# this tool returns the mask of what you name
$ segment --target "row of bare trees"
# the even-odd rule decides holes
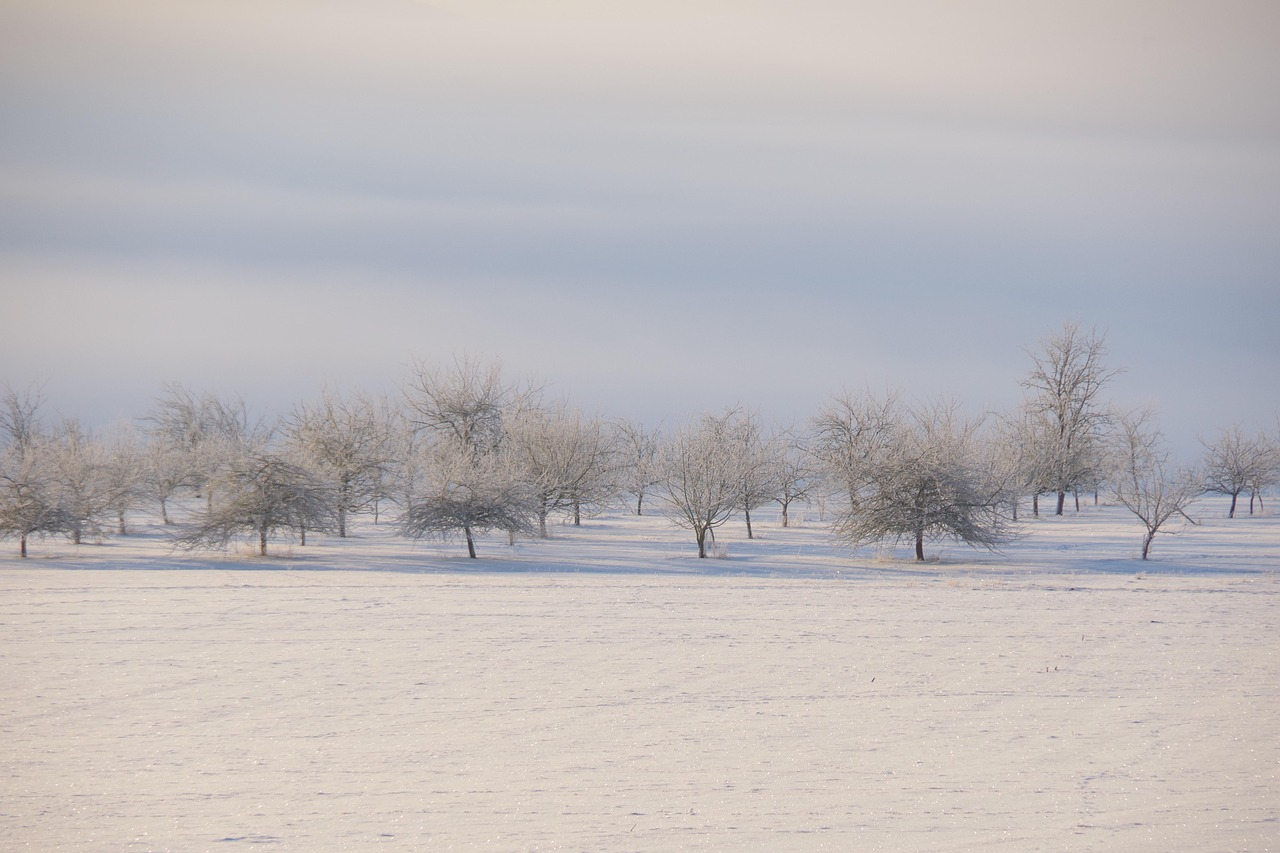
[[[950,401],[908,405],[897,393],[846,393],[832,399],[802,428],[772,428],[743,407],[701,415],[671,431],[596,417],[547,399],[539,385],[508,379],[499,366],[463,358],[446,365],[415,363],[399,400],[327,392],[271,425],[252,418],[244,402],[167,385],[135,426],[97,435],[72,420],[44,423],[37,395],[7,390],[0,411],[0,536],[18,538],[23,556],[30,536],[64,535],[76,542],[127,532],[126,514],[145,505],[154,508],[181,548],[223,548],[247,538],[265,555],[270,542],[283,536],[305,544],[309,531],[347,537],[352,515],[385,516],[410,538],[459,539],[475,557],[477,535],[495,530],[514,537],[546,537],[552,517],[580,521],[605,508],[628,505],[639,515],[655,506],[691,535],[704,558],[722,524],[740,517],[753,538],[752,512],[777,503],[784,527],[795,505],[818,505],[836,540],[851,546],[908,543],[922,561],[926,542],[947,539],[993,550],[1014,536],[1021,501],[1029,497],[1036,516],[1041,495],[1052,495],[1061,515],[1070,496],[1105,490],[1142,522],[1144,559],[1156,534],[1206,490],[1236,497],[1247,492],[1252,505],[1280,476],[1280,443],[1266,435],[1250,437],[1234,426],[1207,443],[1198,469],[1174,467],[1150,412],[1119,413],[1101,395],[1115,371],[1106,366],[1104,338],[1068,323],[1032,353],[1024,403],[1014,414],[974,418]],[[200,500],[175,520],[174,500]]]

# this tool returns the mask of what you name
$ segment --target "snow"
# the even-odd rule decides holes
[[[410,544],[365,521],[351,540],[314,536],[306,547],[274,542],[277,556],[172,553],[155,526],[97,546],[36,542],[30,560],[0,554],[1,757],[0,838],[6,851],[397,850],[1267,850],[1280,848],[1280,517],[1226,518],[1208,501],[1198,526],[1156,540],[1151,561],[1136,560],[1142,529],[1115,506],[1029,522],[1029,535],[999,555],[942,545],[923,566],[894,554],[832,548],[812,509],[800,526],[785,530],[762,518],[760,540],[746,541],[739,522],[719,531],[729,558],[698,560],[691,538],[660,519],[610,514],[510,548],[501,537],[483,538],[474,562],[460,545]]]

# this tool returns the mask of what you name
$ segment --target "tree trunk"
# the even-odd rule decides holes
[[[300,525],[300,546],[305,548],[306,544],[306,529],[305,525]]]
[[[259,552],[260,556],[267,556],[267,528],[265,525],[259,528]]]
[[[573,503],[573,522],[574,526],[581,526],[581,505],[579,501],[575,499]]]
[[[1039,493],[1033,495],[1033,517],[1038,518],[1040,517],[1039,506]]]
[[[124,511],[119,509],[118,514],[118,535],[127,535]]]
[[[167,502],[164,498],[160,498],[160,505],[162,516],[162,523],[165,525],[170,525],[173,523],[167,512]]]
[[[1078,491],[1073,491],[1074,503],[1076,512],[1079,513],[1080,510],[1079,493]]]
[[[1231,497],[1231,502],[1228,515],[1228,519],[1234,518],[1234,514],[1236,510],[1237,498],[1238,493],[1233,493]],[[1252,498],[1251,500],[1251,515],[1252,513]]]
[[[754,539],[753,534],[749,509],[744,509],[744,514],[746,523],[748,539]]]
[[[642,492],[637,495],[636,512],[634,513],[638,516],[642,516],[642,508],[644,496]]]
[[[347,507],[341,502],[338,507],[337,517],[338,527],[338,534],[340,538],[346,538],[347,534],[346,527]]]
[[[789,527],[788,507],[788,502],[781,502],[781,525],[784,529]]]
[[[924,532],[922,527],[916,531],[915,544],[915,554],[917,562],[922,562],[925,560],[924,551]]]
[[[27,538],[26,534],[20,535],[20,557],[24,559],[28,557],[27,548]]]
[[[1142,548],[1142,558],[1145,562],[1148,558],[1149,549],[1154,536],[1154,531],[1148,531],[1144,536]]]
[[[81,545],[81,531],[79,527],[73,528],[72,537],[73,544],[77,545]]]
[[[701,528],[695,531],[695,534],[698,546],[698,554],[699,558],[707,558],[705,542],[707,533],[706,528]]]
[[[468,549],[469,558],[476,559],[476,553],[471,529],[469,525],[464,525],[464,532]]]
[[[1057,496],[1056,512],[1054,513],[1058,516],[1064,515],[1064,510],[1066,495],[1065,490],[1059,490]]]

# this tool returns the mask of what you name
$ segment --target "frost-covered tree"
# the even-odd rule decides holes
[[[18,538],[19,542],[19,553],[22,558],[28,557],[28,542],[30,538],[51,535],[70,535],[75,528],[74,519],[61,503],[58,489],[49,467],[43,446],[45,439],[33,438],[20,445],[13,444],[0,448],[0,539]]]
[[[537,501],[528,484],[520,477],[511,457],[504,451],[478,453],[453,437],[439,436],[422,450],[426,460],[416,495],[398,521],[403,534],[413,539],[433,539],[443,541],[461,538],[465,541],[470,559],[477,558],[475,540],[478,535],[493,530],[530,534],[536,532]]]
[[[917,562],[925,560],[924,542],[935,539],[953,539],[972,546],[994,549],[1011,539],[1012,530],[1005,512],[1006,486],[992,471],[981,440],[980,422],[963,418],[954,404],[936,404],[897,411],[875,403],[863,408],[881,413],[879,436],[869,457],[861,463],[860,486],[833,522],[832,535],[838,540],[856,546],[887,541],[911,541]]]
[[[348,514],[369,510],[380,495],[386,472],[391,464],[393,436],[392,414],[386,401],[359,394],[349,401],[337,393],[326,391],[316,403],[297,405],[285,423],[286,443],[299,461],[303,461],[328,483],[335,493],[338,537],[346,538]]]
[[[418,430],[455,442],[477,457],[500,449],[509,419],[536,405],[537,389],[527,383],[523,384],[507,381],[498,362],[483,364],[470,358],[456,358],[451,368],[444,369],[416,360],[404,390],[408,418]]]
[[[0,539],[18,538],[20,557],[27,558],[29,538],[51,535],[72,535],[74,520],[64,506],[51,460],[53,455],[50,438],[45,432],[39,418],[39,394],[31,391],[20,393],[6,386],[0,404]]]
[[[1248,491],[1260,491],[1260,487],[1266,484],[1274,467],[1275,450],[1269,437],[1264,434],[1249,437],[1238,424],[1221,432],[1213,443],[1201,441],[1205,449],[1202,462],[1205,491],[1231,497],[1228,518],[1234,518],[1239,494]]]
[[[751,411],[738,409],[728,411],[720,419],[729,447],[737,457],[739,487],[739,508],[743,513],[749,540],[754,538],[751,516],[752,511],[775,501],[780,490],[779,477],[781,449],[779,442],[766,435],[757,417]]]
[[[1166,530],[1168,522],[1177,517],[1190,521],[1187,511],[1204,490],[1202,475],[1192,469],[1174,470],[1162,437],[1150,412],[1140,411],[1123,415],[1118,419],[1119,429],[1115,438],[1114,465],[1111,481],[1114,497],[1140,520],[1144,528],[1141,552],[1142,559],[1147,560],[1152,542],[1158,532]]]
[[[775,500],[780,506],[782,528],[790,527],[790,509],[793,504],[809,500],[813,492],[814,476],[811,452],[804,437],[789,428],[776,436],[777,451],[774,458],[776,491]]]
[[[661,430],[649,429],[639,422],[621,420],[614,422],[618,460],[617,471],[619,487],[626,493],[635,498],[635,515],[643,515],[645,499],[660,482],[659,451],[662,441]]]
[[[103,445],[75,419],[63,419],[54,430],[47,445],[50,473],[58,493],[58,499],[71,525],[70,533],[73,543],[79,545],[86,536],[101,537],[106,534],[105,522],[116,505],[116,495],[108,469],[108,459]]]
[[[530,408],[510,419],[507,428],[507,443],[518,474],[526,483],[536,499],[539,537],[547,537],[547,518],[556,511],[571,511],[575,524],[580,524],[582,507],[594,507],[606,502],[616,491],[613,478],[614,454],[611,436],[600,420],[558,406],[553,408]]]
[[[235,538],[246,537],[256,539],[259,555],[267,556],[269,541],[283,535],[298,535],[304,545],[307,531],[329,531],[337,528],[334,493],[308,470],[272,453],[250,451],[222,465],[212,486],[217,497],[213,504],[199,514],[189,528],[177,540],[178,547],[188,550],[204,548],[226,549]]]
[[[735,443],[732,423],[729,414],[725,416],[704,415],[692,421],[674,434],[662,448],[659,462],[660,480],[658,487],[665,513],[676,525],[693,532],[701,559],[707,556],[706,539],[734,515],[742,501],[742,482],[741,457]]]
[[[165,476],[192,484],[193,488],[204,491],[207,509],[212,511],[215,482],[222,468],[252,451],[263,451],[270,437],[270,430],[260,422],[252,421],[244,401],[239,398],[224,399],[212,393],[197,396],[178,382],[165,385],[146,419],[150,442],[166,450],[169,454],[164,466]],[[184,466],[185,470],[179,478],[175,466]],[[154,491],[163,492],[164,488],[158,486]]]
[[[503,377],[499,363],[484,365],[468,358],[456,359],[450,369],[439,369],[418,361],[405,388],[406,416],[419,446],[413,462],[420,467],[410,485],[415,491],[400,519],[402,532],[413,538],[444,538],[460,534],[467,540],[469,554],[474,557],[474,533],[501,527],[511,536],[534,529],[528,520],[533,517],[530,489],[509,447],[509,426],[536,407],[537,390],[530,385],[510,382]]]
[[[102,471],[109,497],[110,508],[116,519],[116,534],[127,535],[126,514],[137,507],[145,496],[146,468],[146,452],[140,433],[129,424],[118,427],[102,438],[104,457]]]
[[[1054,476],[1053,443],[1045,440],[1052,431],[1047,413],[1032,410],[1025,405],[1012,414],[1000,417],[995,423],[992,444],[995,451],[993,462],[1003,480],[1009,485],[1009,500],[1013,519],[1017,520],[1020,497],[1028,495],[1032,498],[1032,513],[1035,518],[1040,516],[1040,496],[1050,490]]]
[[[857,505],[865,489],[871,484],[874,470],[882,458],[886,457],[900,427],[901,405],[897,393],[878,395],[868,392],[857,395],[846,392],[834,399],[813,418],[811,448],[825,493],[851,508]]]
[[[1030,352],[1034,367],[1021,384],[1030,393],[1025,406],[1039,428],[1031,437],[1038,445],[1036,454],[1045,464],[1045,489],[1057,494],[1056,515],[1063,515],[1066,494],[1097,481],[1105,453],[1105,439],[1110,417],[1099,396],[1107,382],[1120,371],[1106,368],[1104,361],[1107,351],[1104,337],[1092,332],[1085,333],[1073,322],[1066,322],[1061,331],[1042,340],[1040,352]]]

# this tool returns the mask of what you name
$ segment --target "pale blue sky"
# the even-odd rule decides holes
[[[1280,394],[1280,5],[1270,2],[1022,2],[410,2],[406,0],[196,0],[192,2],[0,0],[0,294],[6,307],[0,344],[0,381],[42,384],[53,408],[93,420],[143,414],[163,381],[240,394],[262,410],[284,410],[326,386],[395,388],[412,357],[447,359],[458,352],[501,359],[514,375],[535,374],[585,409],[658,421],[743,402],[780,421],[803,421],[841,388],[898,386],[910,397],[956,396],[974,409],[1013,406],[1029,361],[1023,350],[1070,318],[1108,333],[1120,404],[1154,403],[1176,445],[1235,422],[1275,429]]]

